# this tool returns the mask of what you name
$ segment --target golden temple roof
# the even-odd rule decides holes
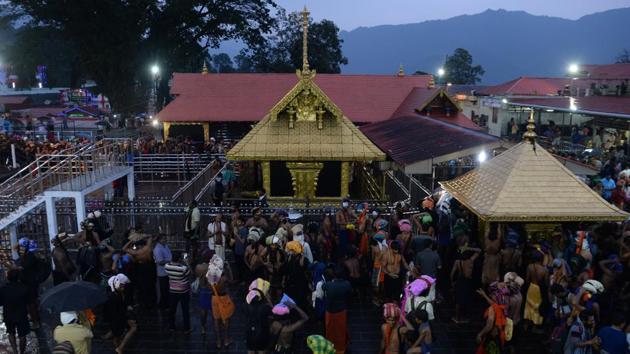
[[[314,70],[310,70],[307,57],[308,10],[303,10],[303,68],[296,71],[299,81],[242,140],[226,153],[229,160],[280,161],[363,161],[384,160],[386,155],[364,135],[343,113],[339,108],[321,89],[313,80],[316,74]],[[353,95],[352,91],[346,94]]]
[[[347,117],[343,116],[338,120],[330,119],[323,120],[322,129],[319,129],[317,122],[307,121],[296,121],[291,129],[286,119],[273,120],[270,114],[263,118],[242,140],[227,153],[227,158],[231,160],[245,160],[268,161],[274,160],[293,161],[362,161],[385,160],[385,154],[381,151],[366,137],[361,133]]]
[[[576,221],[622,221],[628,219],[628,214],[611,205],[585,184],[548,152],[538,144],[528,141],[524,141],[499,155],[485,162],[475,169],[455,179],[440,183],[445,190],[484,221],[495,222],[553,222]]]

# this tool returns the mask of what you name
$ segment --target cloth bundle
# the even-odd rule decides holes
[[[215,254],[210,260],[208,264],[208,270],[206,274],[206,278],[211,285],[217,284],[222,276],[224,269],[224,264],[223,260],[219,256]]]
[[[264,295],[268,294],[270,287],[270,283],[262,278],[257,278],[251,283],[248,289],[249,291],[246,297],[246,301],[249,305],[256,297],[260,297],[261,293]]]

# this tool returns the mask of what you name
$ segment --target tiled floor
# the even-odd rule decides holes
[[[195,307],[196,299],[191,299],[193,334],[187,335],[180,332],[170,333],[166,328],[166,316],[157,310],[149,310],[142,312],[139,318],[139,331],[128,347],[127,353],[133,354],[184,353],[246,353],[244,338],[245,322],[243,294],[242,290],[235,293],[237,309],[232,321],[231,332],[234,342],[229,348],[217,351],[215,337],[210,324],[206,335],[201,335],[199,323]],[[482,308],[480,303],[471,310],[471,318],[476,320],[466,325],[457,325],[449,321],[453,313],[452,307],[445,303],[437,307],[437,317],[433,324],[435,343],[433,353],[465,354],[474,353],[476,333],[482,328],[481,315]],[[355,300],[352,304],[349,313],[349,327],[351,338],[351,353],[375,354],[379,352],[380,338],[381,310],[370,304],[361,304]],[[29,354],[41,353],[50,353],[51,333],[56,321],[52,316],[47,315],[42,328],[35,334],[29,335]],[[531,335],[521,335],[514,344],[515,349],[514,353],[544,353],[544,347],[541,339]],[[296,353],[310,353],[304,344],[306,334],[321,333],[320,325],[311,323],[296,336],[295,343],[300,345]],[[101,340],[102,330],[97,326],[93,347],[93,354],[110,354],[114,352],[111,342]],[[2,327],[0,339],[0,352],[5,353],[2,347],[6,343],[6,335]]]

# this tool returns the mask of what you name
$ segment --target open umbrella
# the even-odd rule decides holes
[[[107,301],[107,295],[104,288],[92,283],[83,281],[76,281],[74,282],[65,282],[50,289],[43,294],[41,302],[41,307],[46,308],[54,312],[74,311],[92,308]]]

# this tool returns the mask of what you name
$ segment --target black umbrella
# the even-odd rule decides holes
[[[82,281],[77,281],[73,282],[65,282],[50,289],[43,294],[40,307],[56,312],[73,311],[87,309],[103,303],[107,301],[107,295],[105,289],[93,283]]]

